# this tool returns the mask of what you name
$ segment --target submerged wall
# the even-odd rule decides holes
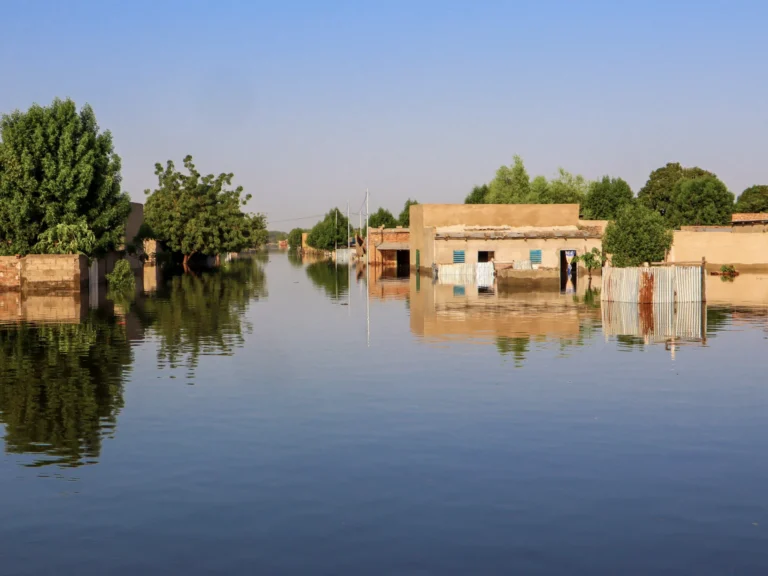
[[[85,256],[75,255],[30,255],[22,258],[14,256],[0,257],[0,290],[53,291],[78,292],[88,284],[88,275],[87,260]]]

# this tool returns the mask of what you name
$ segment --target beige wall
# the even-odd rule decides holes
[[[435,251],[435,263],[440,264],[449,264],[453,262],[453,250],[465,250],[465,263],[477,263],[479,251],[494,251],[494,262],[499,265],[515,261],[530,260],[530,250],[542,250],[542,259],[541,268],[560,268],[560,250],[576,250],[579,255],[596,247],[600,249],[602,245],[600,239],[586,239],[582,238],[574,239],[521,239],[487,240],[472,239],[466,240],[456,240],[452,239],[444,240],[438,239],[434,241]]]
[[[503,204],[499,205],[477,204],[423,204],[412,206],[410,210],[412,227],[416,224],[413,219],[414,213],[420,213],[420,225],[437,227],[461,225],[467,226],[551,227],[558,226],[577,226],[579,222],[579,204],[540,205],[536,204]]]
[[[668,258],[669,262],[687,262],[700,261],[702,257],[706,258],[709,268],[716,268],[724,264],[733,265],[741,271],[754,270],[768,270],[768,234],[762,233],[749,234],[725,232],[709,232],[675,231],[673,245]]]
[[[23,258],[9,257],[0,257],[0,290],[27,290],[50,291],[56,290],[71,291],[79,291],[88,284],[88,278],[87,259],[83,256],[75,255],[30,255]]]

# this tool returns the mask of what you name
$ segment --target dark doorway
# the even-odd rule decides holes
[[[492,261],[494,258],[494,251],[479,251],[478,254],[478,263],[486,263]]]
[[[410,250],[396,250],[397,273],[398,277],[402,277],[409,276],[410,272]]]
[[[576,250],[560,250],[560,288],[561,292],[576,292],[578,275],[577,272],[577,263],[573,261],[576,255]]]

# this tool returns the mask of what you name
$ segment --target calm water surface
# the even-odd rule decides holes
[[[0,575],[78,574],[768,574],[768,330],[765,304],[768,278],[752,277],[707,290],[715,306],[645,309],[601,305],[595,293],[533,293],[491,287],[436,285],[426,278],[367,278],[366,272],[275,254],[233,263],[217,274],[170,278],[134,302],[103,303],[97,310],[73,298],[0,298],[0,438]]]

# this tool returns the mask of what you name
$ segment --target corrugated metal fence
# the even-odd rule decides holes
[[[493,285],[494,275],[494,265],[491,261],[486,263],[468,263],[446,264],[440,265],[438,269],[438,279],[440,282],[453,284],[476,283],[480,286],[489,286]]]
[[[701,266],[659,266],[643,268],[617,268],[609,267],[603,269],[602,280],[601,301],[620,302],[647,304],[654,303],[697,302],[703,301],[702,287],[704,270]]]

